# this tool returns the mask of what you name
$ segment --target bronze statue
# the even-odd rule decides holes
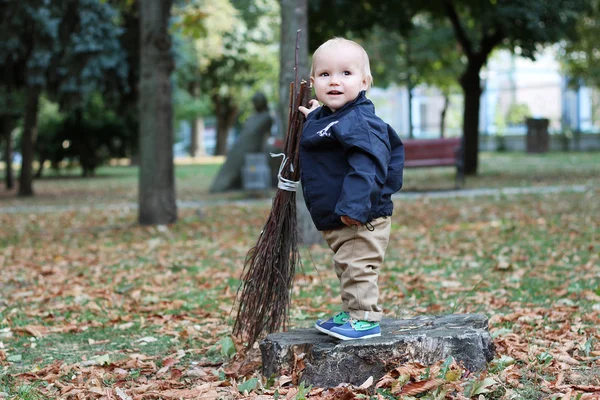
[[[272,123],[272,118],[269,113],[267,99],[263,93],[257,92],[252,98],[255,113],[247,119],[238,138],[228,153],[225,162],[222,166],[210,189],[211,193],[222,192],[235,189],[240,189],[242,185],[241,175],[246,153],[260,153],[265,151],[266,142],[270,134]]]

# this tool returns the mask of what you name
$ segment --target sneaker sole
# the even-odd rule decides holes
[[[326,334],[330,336],[333,336],[331,331],[327,330],[328,329],[323,328],[317,324],[315,324],[315,328],[322,333]]]
[[[348,337],[341,334],[339,334],[335,332],[329,331],[327,334],[338,339],[343,340],[357,340],[373,338],[382,336],[381,335],[381,333],[372,334],[354,338],[352,337]]]

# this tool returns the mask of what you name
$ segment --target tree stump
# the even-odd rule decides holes
[[[407,362],[418,362],[425,365],[432,365],[451,356],[470,371],[480,371],[486,368],[486,364],[494,358],[494,348],[488,329],[488,318],[480,314],[453,314],[441,316],[422,316],[405,320],[385,319],[381,322],[382,336],[374,339],[342,341],[319,332],[313,328],[292,330],[288,332],[270,334],[260,344],[263,366],[263,375],[267,377],[299,373],[301,381],[319,387],[334,387],[342,383],[360,385],[372,375],[376,382],[388,371]]]

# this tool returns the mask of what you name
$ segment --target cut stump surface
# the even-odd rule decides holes
[[[387,371],[408,362],[418,362],[425,365],[431,365],[450,356],[470,371],[482,371],[494,355],[494,348],[488,329],[488,317],[480,314],[452,314],[441,316],[421,316],[406,320],[385,319],[381,322],[382,336],[373,339],[343,341],[327,336],[313,328],[292,330],[288,332],[270,334],[260,344],[263,366],[263,374],[267,377],[299,373],[303,382],[319,387],[334,387],[341,383],[360,385],[371,376],[376,380],[384,376]]]

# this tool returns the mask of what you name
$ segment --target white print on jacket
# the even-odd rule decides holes
[[[318,135],[321,137],[325,137],[323,136],[330,137],[331,135],[329,129],[334,125],[338,123],[340,121],[334,121],[329,124],[323,129],[317,132],[317,136]]]

